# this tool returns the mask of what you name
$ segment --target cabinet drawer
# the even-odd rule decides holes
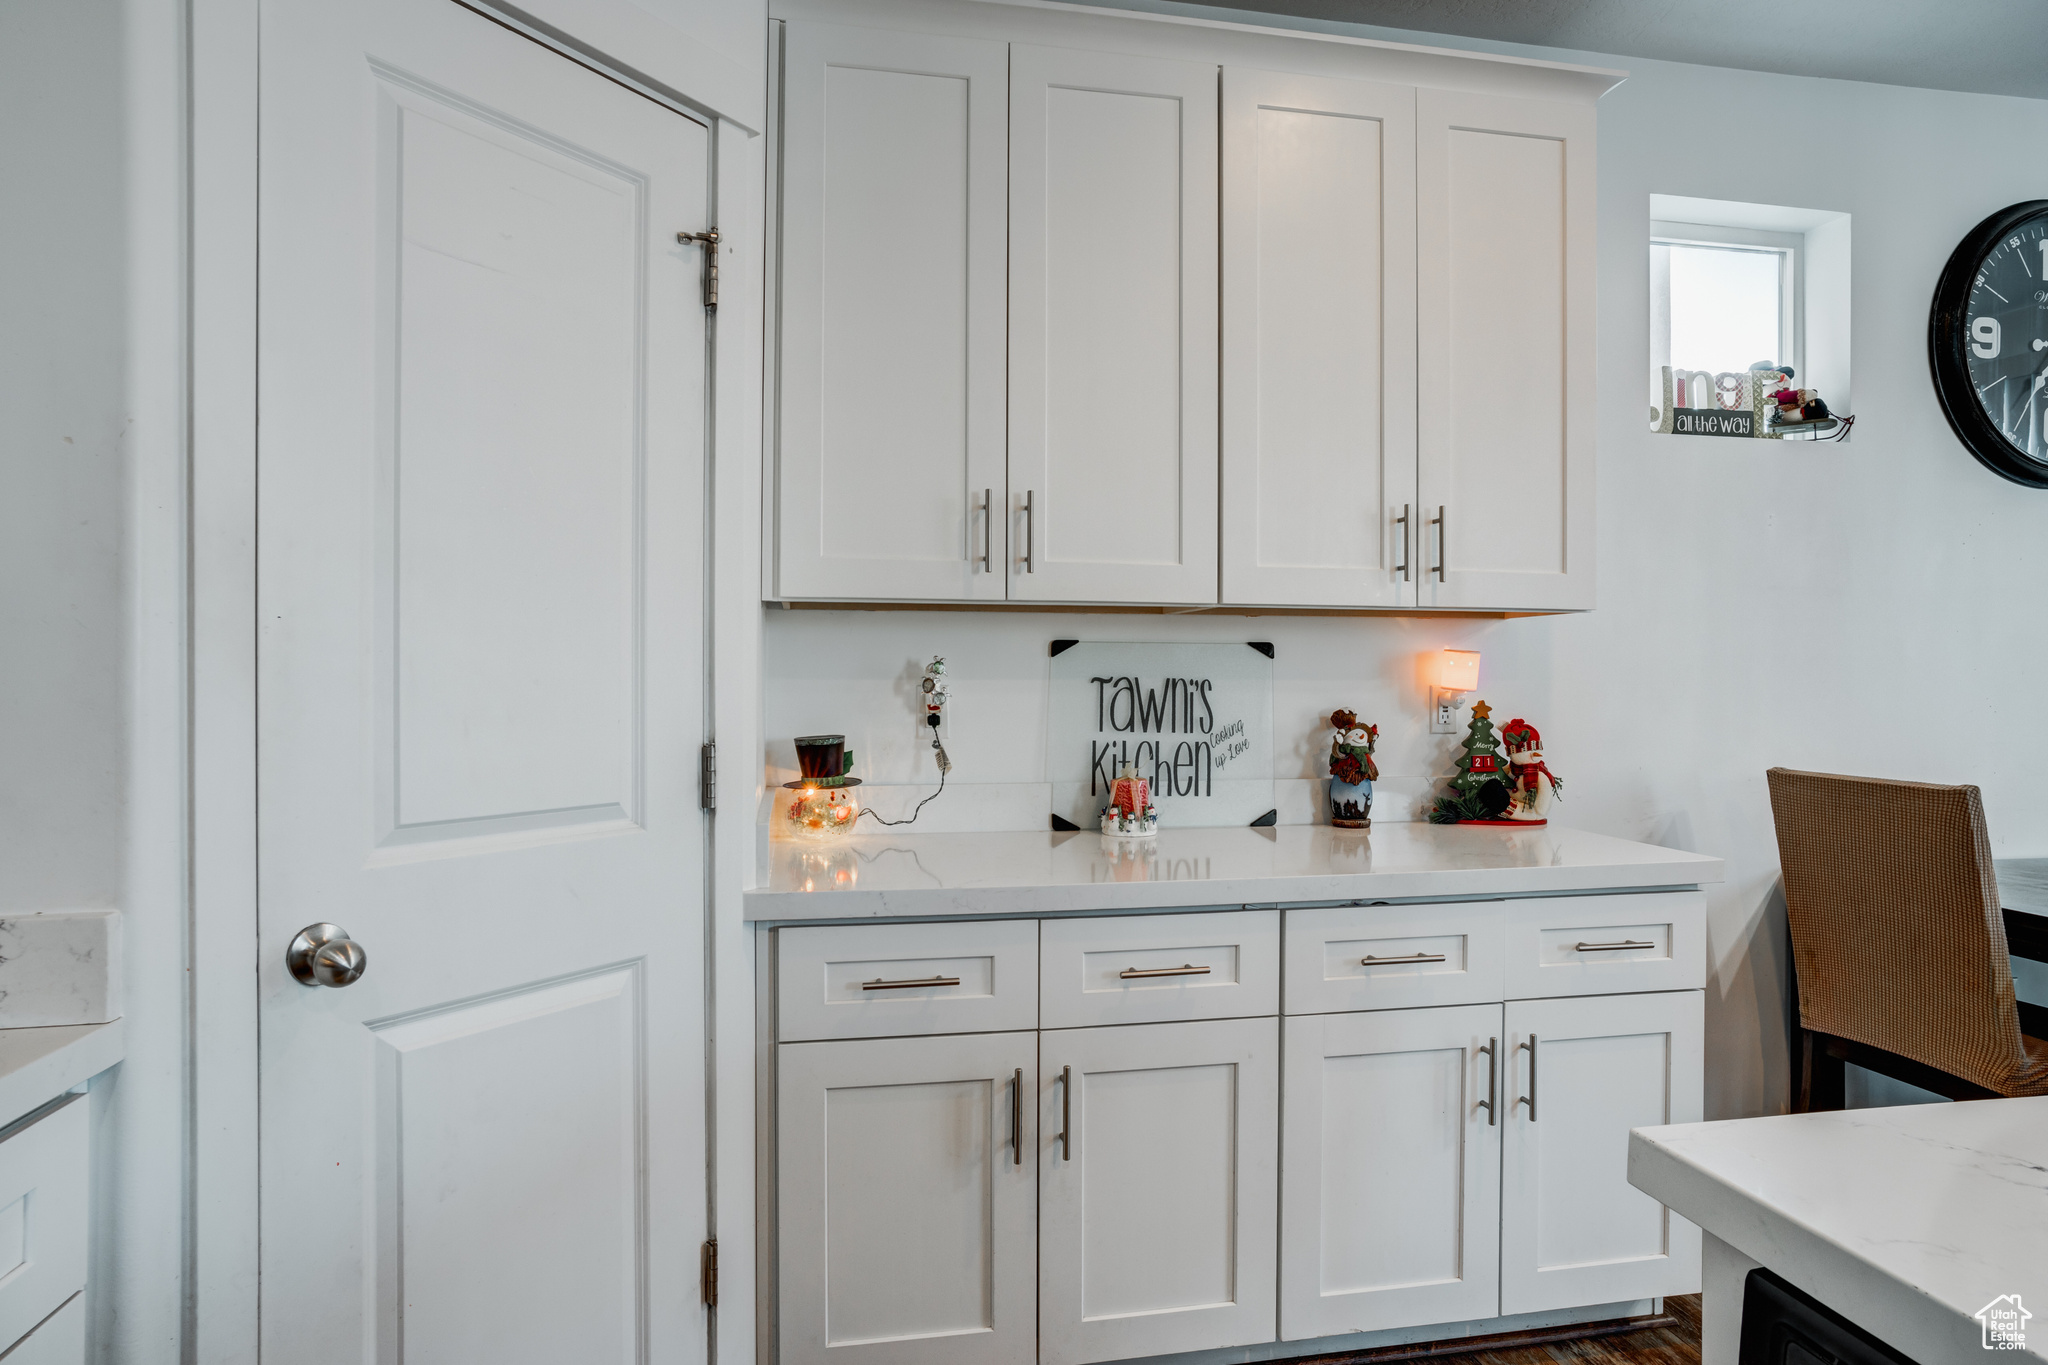
[[[4,1352],[85,1286],[88,1210],[89,1106],[78,1096],[0,1139],[0,1352]]]
[[[1279,1013],[1279,914],[1269,911],[1050,920],[1040,925],[1040,992],[1042,1028],[1265,1016]]]
[[[1500,901],[1426,905],[1337,907],[1286,911],[1285,1013],[1302,1014],[1494,1002],[1503,999],[1503,921]]]
[[[1033,1029],[1037,1026],[1038,924],[1034,920],[916,924],[778,929],[778,1038],[787,1041]]]
[[[1516,999],[1702,988],[1705,984],[1704,891],[1678,891],[1522,900],[1506,902],[1506,999]]]

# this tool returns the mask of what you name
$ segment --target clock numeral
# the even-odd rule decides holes
[[[2043,278],[2048,281],[2048,236],[2037,240],[2037,246],[2041,249]]]
[[[1981,359],[1993,359],[2000,355],[2002,333],[2000,323],[1995,317],[1977,317],[1971,324],[1972,343],[1971,348],[1973,354]]]

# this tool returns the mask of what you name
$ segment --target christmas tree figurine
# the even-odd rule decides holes
[[[1429,816],[1430,823],[1510,823],[1502,818],[1512,802],[1507,762],[1500,750],[1490,718],[1490,706],[1482,700],[1473,704],[1471,721],[1462,746],[1465,752],[1456,762],[1457,773],[1450,781],[1451,792],[1437,800]]]

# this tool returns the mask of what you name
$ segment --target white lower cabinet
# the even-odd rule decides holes
[[[1501,1005],[1489,1004],[1286,1018],[1280,1336],[1287,1340],[1492,1317],[1498,1310],[1499,1133],[1485,1103],[1497,1085],[1486,1048],[1501,1035]]]
[[[75,1301],[87,1283],[90,1125],[89,1105],[74,1095],[10,1126],[0,1136],[0,1353],[9,1359],[82,1361],[83,1305]]]
[[[1274,1328],[1278,1070],[1278,1019],[1269,1018],[1052,1030],[1040,1034],[1039,1360],[1044,1365],[1066,1365],[1271,1341]]]
[[[1630,1128],[1697,1121],[1702,1117],[1704,992],[1686,991],[1514,1001],[1505,1006],[1511,1101],[1503,1109],[1506,1138],[1502,1167],[1501,1312],[1509,1314],[1696,1292],[1700,1284],[1700,1230],[1627,1182],[1627,1143]]]
[[[1444,1324],[1484,1332],[1490,1319],[1633,1302],[1699,1290],[1700,1231],[1627,1183],[1628,1130],[1701,1118],[1704,1021],[1703,896],[1691,892],[1551,898],[1541,901],[1294,910],[1268,911],[779,929],[777,1027],[775,1100],[780,1365],[1077,1365]],[[1501,1000],[1505,993],[1609,985],[1608,993]],[[1188,1018],[1274,1008],[1319,1012]],[[1648,981],[1673,989],[1616,991]]]
[[[790,1365],[1027,1365],[1036,1358],[1035,1285],[1036,1113],[1031,1098],[1038,1065],[1036,1032],[782,1044],[778,1049],[780,1360]]]

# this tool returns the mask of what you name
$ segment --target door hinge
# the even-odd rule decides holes
[[[716,789],[717,777],[715,741],[703,743],[700,750],[700,808],[707,811],[716,809]]]
[[[705,1306],[715,1308],[718,1303],[718,1239],[712,1238],[703,1243],[701,1251],[700,1286],[702,1300]]]
[[[718,304],[719,280],[719,246],[721,236],[717,229],[713,228],[701,233],[678,232],[675,237],[679,243],[702,243],[705,249],[704,306],[710,310],[715,310]]]

